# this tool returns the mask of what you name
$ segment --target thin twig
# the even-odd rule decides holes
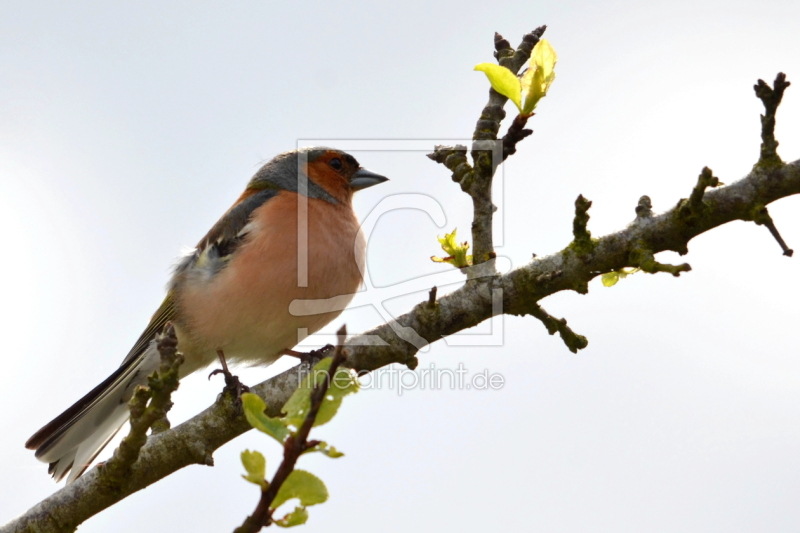
[[[793,257],[793,250],[789,248],[777,229],[772,218],[767,209],[766,206],[760,204],[755,206],[752,212],[753,214],[753,221],[758,225],[762,225],[766,226],[781,248],[784,256]]]
[[[338,341],[331,364],[327,371],[327,376],[315,387],[310,396],[311,407],[303,423],[295,435],[290,435],[284,444],[284,457],[267,489],[263,491],[254,513],[246,518],[242,525],[233,533],[255,533],[272,523],[272,516],[274,509],[270,508],[282,485],[292,472],[298,459],[305,451],[316,446],[320,442],[309,442],[308,437],[324,399],[327,391],[339,367],[345,360],[344,342],[346,338],[346,327],[344,324],[337,333]]]
[[[565,318],[557,319],[548,313],[538,305],[534,304],[529,311],[529,314],[539,320],[544,324],[550,335],[554,335],[557,331],[570,352],[574,353],[588,346],[588,340],[582,335],[577,334],[568,326]]]
[[[754,88],[756,95],[762,102],[765,108],[765,114],[761,115],[762,131],[762,141],[759,161],[756,166],[778,166],[784,164],[777,153],[778,142],[775,138],[774,131],[776,122],[775,117],[777,108],[781,102],[785,89],[790,86],[790,82],[786,81],[786,77],[784,73],[778,73],[775,80],[772,88],[760,78]]]
[[[429,297],[427,305],[431,309],[435,308],[436,304],[436,300],[438,288],[435,286],[430,289],[429,293]]]
[[[591,248],[591,234],[587,227],[590,217],[588,213],[589,208],[592,206],[592,202],[581,195],[579,195],[575,202],[575,215],[573,221],[573,242],[576,247],[581,248]]]
[[[511,155],[515,154],[517,144],[533,133],[533,130],[525,128],[528,120],[533,114],[528,115],[518,114],[513,121],[506,134],[502,139],[503,150],[502,153],[502,160],[504,161]]]

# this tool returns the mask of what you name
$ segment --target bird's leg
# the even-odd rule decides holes
[[[217,355],[223,368],[214,370],[208,375],[209,379],[213,376],[220,373],[224,375],[226,384],[225,389],[235,396],[233,398],[240,399],[242,392],[249,392],[250,388],[243,384],[242,384],[238,377],[234,375],[229,371],[223,350],[217,350]]]
[[[319,349],[306,352],[302,352],[286,349],[281,352],[282,355],[286,355],[298,358],[302,363],[311,365],[328,355],[335,347],[330,344],[328,344]]]

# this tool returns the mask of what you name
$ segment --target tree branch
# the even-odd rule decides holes
[[[696,236],[734,220],[751,220],[754,208],[800,192],[800,160],[771,170],[754,169],[747,177],[735,183],[706,192],[703,198],[708,207],[704,216],[689,224],[680,216],[678,205],[663,214],[638,218],[625,229],[598,239],[591,254],[581,256],[570,247],[552,255],[535,259],[530,263],[503,276],[493,276],[488,283],[468,283],[450,294],[437,298],[435,308],[429,308],[427,299],[396,320],[398,325],[412,328],[428,343],[469,328],[493,316],[497,308],[493,303],[493,297],[502,297],[502,312],[519,315],[535,314],[541,299],[563,290],[579,290],[600,274],[635,265],[630,256],[644,244],[654,254],[668,249],[686,253],[688,242]],[[213,465],[212,454],[216,449],[248,430],[250,426],[233,401],[224,396],[209,408],[181,425],[150,437],[117,492],[105,491],[95,468],[1,528],[0,533],[23,532],[67,532],[56,525],[66,523],[78,524],[129,495],[190,464]],[[350,353],[345,364],[362,374],[395,363],[405,364],[419,350],[396,334],[392,324],[384,324],[359,336],[351,337],[346,344]],[[278,416],[282,406],[299,384],[300,374],[296,367],[251,388],[267,403],[269,416]],[[382,338],[388,344],[380,346],[371,345],[368,335]]]
[[[454,147],[446,146],[436,146],[434,152],[427,157],[444,165],[453,173],[453,180],[460,184],[463,191],[469,194],[473,202],[472,242],[473,256],[473,264],[478,265],[495,257],[492,232],[492,219],[496,208],[492,202],[491,192],[493,179],[497,166],[516,151],[516,144],[533,132],[524,128],[528,117],[515,119],[506,137],[498,144],[497,136],[502,120],[507,116],[503,108],[508,98],[490,88],[488,102],[483,109],[475,127],[471,154],[473,163],[470,167],[466,160],[466,147],[458,145]],[[541,26],[523,37],[522,43],[516,50],[512,49],[508,41],[495,32],[495,56],[500,64],[516,74],[529,58],[534,47],[546,30],[546,26]]]

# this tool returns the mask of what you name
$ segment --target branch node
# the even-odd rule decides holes
[[[442,164],[452,172],[452,180],[460,184],[463,191],[467,191],[470,187],[474,179],[474,172],[472,167],[467,160],[467,147],[462,145],[449,146],[441,145],[437,145],[432,153],[427,154],[427,157],[436,162]]]
[[[588,345],[588,340],[584,336],[577,334],[567,325],[567,322],[565,318],[558,319],[548,314],[542,307],[537,304],[533,304],[533,306],[526,312],[541,321],[547,329],[549,334],[553,335],[558,332],[567,348],[573,353],[584,348]]]
[[[579,294],[583,295],[588,294],[589,290],[589,286],[587,281],[583,280],[579,280],[574,283],[572,289]]]
[[[427,305],[429,309],[433,309],[436,307],[437,287],[435,286],[430,289],[429,294]]]
[[[792,257],[794,251],[788,247],[778,231],[766,207],[762,204],[758,204],[752,209],[751,214],[752,220],[758,225],[765,225],[778,243],[783,251],[783,256]]]
[[[775,138],[774,132],[776,122],[775,117],[777,109],[781,102],[785,89],[790,86],[790,82],[786,81],[786,76],[782,72],[777,74],[772,88],[760,78],[754,88],[755,94],[762,102],[765,108],[765,114],[761,116],[762,129],[761,133],[762,141],[759,160],[755,167],[768,169],[783,166],[783,162],[777,153],[778,142]]]
[[[704,201],[705,190],[710,187],[714,188],[722,185],[718,178],[714,176],[712,170],[705,166],[699,176],[696,184],[692,191],[689,199],[682,198],[678,203],[677,212],[682,219],[689,224],[693,224],[708,211],[709,207]]]
[[[494,91],[494,89],[490,89],[490,96],[489,103],[484,107],[478,120],[473,135],[473,141],[496,141],[501,121],[506,117],[506,113],[502,106],[508,98]]]
[[[637,219],[641,219],[650,218],[653,216],[652,207],[652,203],[650,197],[646,195],[642,195],[639,200],[637,206],[635,209]]]
[[[671,274],[676,277],[679,277],[681,272],[687,272],[691,271],[691,266],[686,263],[678,265],[673,265],[657,262],[654,258],[652,250],[645,248],[638,248],[630,253],[630,259],[632,264],[639,267],[643,271],[652,274],[659,272],[666,272]]]
[[[708,167],[704,167],[698,177],[698,181],[691,194],[689,200],[689,205],[693,208],[699,208],[703,206],[703,198],[706,188],[713,188],[719,186],[720,182],[718,178],[714,176],[712,170]]]
[[[530,57],[534,46],[537,44],[546,30],[547,26],[543,25],[524,35],[520,44],[512,57],[505,61],[500,61],[501,65],[505,66],[511,70],[516,74],[518,71]]]
[[[204,455],[203,459],[203,463],[202,464],[206,466],[212,467],[215,465],[214,460],[212,453],[208,452]]]
[[[502,139],[502,160],[505,161],[508,157],[516,152],[516,145],[521,141],[532,134],[533,130],[525,128],[527,121],[533,114],[528,115],[518,114],[513,121],[506,134]]]
[[[575,216],[573,222],[573,233],[574,237],[573,244],[579,247],[583,248],[587,247],[591,248],[592,243],[591,234],[587,229],[587,225],[590,218],[588,211],[593,203],[580,194],[575,201]]]
[[[514,50],[508,40],[507,40],[499,33],[495,32],[494,37],[494,45],[495,49],[494,56],[498,61],[514,55]]]

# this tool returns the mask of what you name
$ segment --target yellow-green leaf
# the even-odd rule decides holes
[[[285,424],[281,419],[268,417],[264,412],[266,405],[260,397],[251,393],[243,393],[241,397],[245,415],[252,427],[269,435],[282,444],[289,435],[289,431]]]
[[[334,417],[338,410],[345,396],[358,392],[360,385],[358,380],[352,370],[344,368],[339,368],[336,373],[321,405],[314,424],[315,427],[326,423]]]
[[[603,274],[601,277],[602,284],[606,287],[610,287],[616,284],[619,280],[619,272],[614,271]]]
[[[640,271],[642,269],[638,268],[623,268],[618,271],[614,271],[606,273],[601,276],[601,280],[604,286],[610,287],[616,284],[619,280],[624,278],[630,275]]]
[[[473,259],[472,255],[468,255],[469,244],[466,241],[460,245],[456,240],[457,228],[451,233],[446,233],[444,237],[437,237],[443,251],[448,255],[442,258],[434,256],[430,259],[435,262],[444,262],[449,263],[459,268],[463,268],[472,264]]]
[[[507,97],[521,110],[521,88],[520,81],[514,73],[505,67],[490,63],[482,63],[475,66],[474,70],[484,72],[495,91]]]
[[[304,506],[298,506],[290,513],[289,513],[282,518],[273,521],[277,526],[285,528],[291,527],[304,524],[308,519],[308,513]]]
[[[316,386],[327,380],[327,373],[333,359],[329,357],[318,362],[310,373],[301,383],[283,407],[286,416],[282,419],[289,425],[299,428],[307,416],[311,406],[310,398],[311,392]],[[344,368],[339,368],[330,383],[328,389],[315,419],[314,427],[325,424],[333,418],[338,410],[344,396],[358,391],[359,383],[352,371]]]
[[[299,498],[301,506],[309,506],[325,502],[328,498],[328,492],[323,482],[318,478],[309,472],[301,470],[294,470],[289,475],[280,488],[271,505],[271,509],[276,509],[281,505],[287,501],[294,498]]]
[[[266,462],[264,456],[257,451],[252,451],[246,450],[241,453],[241,461],[247,473],[248,474],[241,476],[246,480],[260,486],[262,490],[266,490],[267,484],[265,480],[266,473]]]
[[[533,48],[529,67],[521,79],[521,86],[522,100],[521,113],[530,114],[535,108],[538,103],[547,93],[556,75],[554,70],[557,60],[557,54],[547,39],[541,39]]]
[[[304,453],[308,453],[319,452],[324,454],[331,458],[338,458],[344,456],[344,453],[340,452],[336,448],[332,446],[328,446],[327,442],[321,441],[315,446],[303,452]]]

